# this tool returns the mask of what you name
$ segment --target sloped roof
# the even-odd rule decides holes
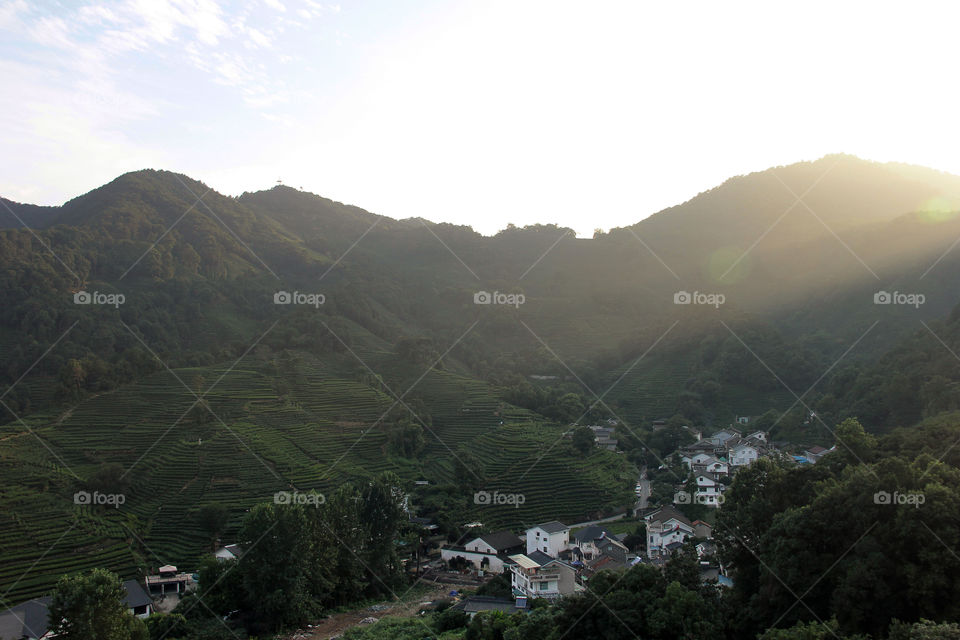
[[[645,517],[648,523],[657,521],[664,522],[671,519],[675,519],[688,526],[692,526],[692,523],[677,509],[671,505],[665,505]]]
[[[582,544],[588,541],[595,540],[604,536],[610,538],[616,538],[615,534],[603,527],[598,525],[591,525],[574,533],[573,537],[577,543]]]
[[[479,536],[479,538],[492,548],[499,552],[514,547],[520,546],[524,544],[523,540],[507,529],[502,531],[496,532]]]
[[[550,534],[558,533],[563,531],[569,529],[569,527],[561,522],[557,521],[552,521],[541,524],[535,526],[539,528]]]
[[[0,612],[0,638],[7,638],[18,639],[23,637],[32,638],[39,638],[48,632],[48,608],[53,599],[48,596],[28,601]]]
[[[153,601],[137,580],[130,580],[123,581],[123,586],[125,590],[124,602],[128,608],[133,608],[148,605],[152,605]]]

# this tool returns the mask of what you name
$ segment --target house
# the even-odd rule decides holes
[[[712,526],[701,520],[697,520],[692,523],[694,530],[694,537],[705,539],[712,539]]]
[[[736,423],[740,425],[745,425],[749,424],[750,420],[750,416],[737,416],[736,419]]]
[[[717,445],[725,445],[726,442],[732,438],[736,437],[738,438],[742,436],[741,432],[733,428],[729,428],[716,432],[707,439]]]
[[[214,554],[216,558],[221,561],[239,560],[243,553],[243,549],[237,544],[233,544],[219,547]]]
[[[451,609],[464,611],[471,619],[477,613],[485,611],[501,611],[508,615],[520,611],[526,611],[525,606],[525,600],[522,605],[517,600],[492,596],[470,595],[465,598],[451,607]]]
[[[757,460],[760,456],[760,449],[753,445],[745,443],[740,443],[730,449],[729,456],[729,463],[730,467],[735,467],[748,466]]]
[[[551,521],[526,529],[526,551],[528,555],[537,551],[542,552],[553,558],[558,558],[561,552],[569,547],[569,526],[557,521]]]
[[[747,435],[745,439],[751,439],[759,441],[763,443],[766,443],[768,439],[767,433],[763,431],[757,431]]]
[[[129,612],[133,615],[139,618],[144,619],[154,612],[153,601],[138,581],[130,579],[123,582],[123,587],[125,591],[124,601]]]
[[[671,505],[667,505],[652,512],[645,517],[647,532],[647,557],[652,558],[664,557],[688,538],[694,535],[694,528],[692,524],[681,512]]]
[[[34,640],[50,638],[48,630],[48,610],[53,597],[48,596],[28,601],[0,612],[0,638],[18,640],[22,639]]]
[[[690,469],[695,473],[699,473],[705,471],[721,475],[727,475],[729,472],[729,465],[726,461],[720,460],[715,457],[703,454],[698,454],[691,459]]]
[[[8,640],[46,640],[54,637],[49,628],[49,608],[53,599],[50,595],[25,602],[0,612],[0,638]],[[129,613],[144,619],[154,612],[152,600],[137,580],[127,580],[122,583],[124,591],[124,600]]]
[[[719,475],[709,472],[702,472],[696,476],[695,480],[697,485],[695,497],[697,503],[715,507],[719,506],[723,500],[722,494],[726,487],[719,480]]]
[[[530,598],[539,598],[554,599],[571,594],[580,589],[576,583],[575,570],[570,564],[549,556],[541,551],[536,551],[526,554],[518,554],[510,556],[511,585],[513,593],[518,605]]]
[[[614,436],[616,430],[612,427],[597,426],[595,425],[587,427],[594,432],[596,446],[600,448],[616,452],[618,441]]]
[[[457,558],[462,558],[471,563],[478,570],[490,571],[496,573],[503,573],[505,561],[509,555],[523,551],[524,541],[510,531],[502,531],[483,535],[473,539],[463,546],[446,546],[441,549],[441,557],[446,563]]]
[[[834,449],[828,450],[820,446],[813,446],[803,452],[803,456],[811,463],[815,463],[824,455]]]
[[[591,525],[574,533],[571,544],[578,553],[582,561],[592,561],[603,555],[607,555],[624,562],[630,550],[611,532],[603,527],[596,525]]]
[[[184,593],[193,581],[190,574],[178,572],[177,567],[172,565],[166,565],[159,568],[157,575],[146,576],[145,581],[149,593],[156,595],[164,595],[168,593]]]
[[[432,519],[424,517],[410,517],[408,522],[419,526],[424,529],[427,533],[432,535],[439,530],[439,526],[434,523]]]

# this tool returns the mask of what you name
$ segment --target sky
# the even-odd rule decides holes
[[[114,3],[0,1],[0,195],[23,203],[60,204],[126,172],[146,168],[177,170],[231,196],[286,184],[396,218],[416,217],[467,225],[487,235],[512,224],[557,223],[583,235],[632,223],[738,175],[843,151],[873,160],[910,162],[960,174],[956,26],[960,11],[947,2],[628,2],[371,0],[367,1],[259,0],[232,4],[203,0],[120,0]]]

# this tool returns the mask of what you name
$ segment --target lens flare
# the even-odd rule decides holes
[[[751,269],[751,259],[742,248],[733,246],[719,248],[709,256],[706,266],[707,274],[713,281],[725,284],[731,284],[739,282],[747,277]]]
[[[956,217],[960,211],[960,202],[955,198],[946,198],[938,196],[929,199],[922,203],[917,209],[917,217],[921,222],[929,224],[936,224],[948,221]]]

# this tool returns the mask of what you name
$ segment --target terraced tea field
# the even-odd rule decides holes
[[[232,541],[246,511],[257,502],[269,501],[278,490],[326,491],[389,469],[408,481],[426,477],[436,484],[452,478],[452,451],[465,446],[483,461],[491,490],[524,493],[527,501],[520,507],[477,507],[477,518],[496,527],[556,518],[582,519],[601,508],[628,504],[633,477],[621,455],[597,451],[587,460],[575,459],[560,439],[562,427],[546,424],[531,413],[502,403],[485,383],[437,369],[426,374],[404,400],[422,402],[432,419],[424,451],[415,462],[390,456],[381,418],[396,401],[386,389],[363,383],[356,360],[319,361],[303,355],[293,372],[277,373],[284,365],[261,358],[229,370],[228,365],[160,372],[119,390],[89,398],[61,414],[38,414],[0,426],[0,592],[10,604],[45,593],[62,572],[103,565],[128,577],[169,562],[190,571],[213,542],[199,525],[197,513],[202,504],[224,504],[231,514],[224,540]],[[125,502],[120,506],[74,504],[73,495],[106,463],[117,463],[125,470]],[[426,367],[405,367],[386,352],[371,350],[357,354],[397,386],[391,390],[402,395]],[[193,405],[197,399],[177,378],[194,389],[211,389],[204,398],[211,411]]]

